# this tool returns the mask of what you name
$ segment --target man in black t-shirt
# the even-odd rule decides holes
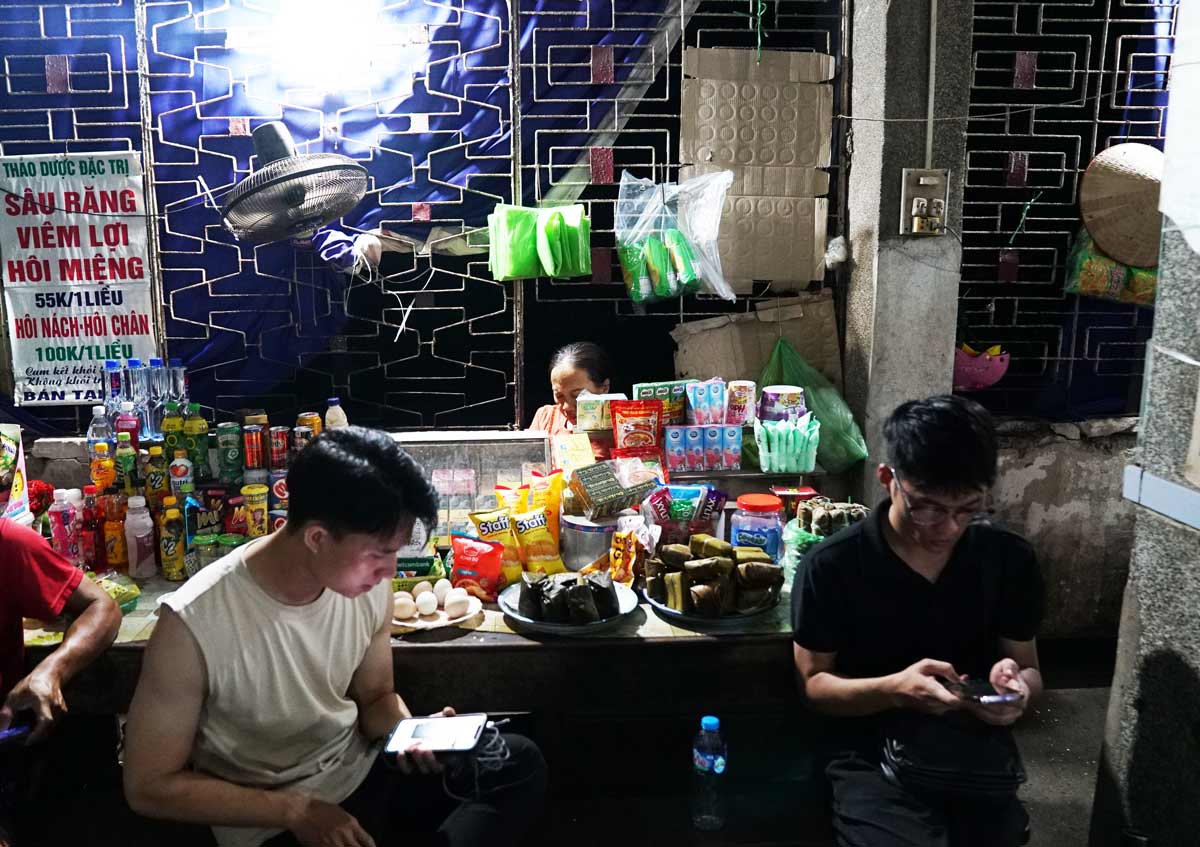
[[[797,570],[792,596],[795,664],[803,694],[812,710],[831,716],[829,777],[833,794],[834,824],[840,847],[1006,847],[1021,844],[1029,821],[1015,795],[1002,801],[966,801],[913,793],[885,775],[880,766],[883,726],[902,709],[940,717],[952,713],[1005,728],[1018,720],[1042,689],[1035,638],[1041,617],[1043,588],[1034,552],[1022,538],[987,523],[988,493],[996,478],[997,448],[992,418],[980,405],[960,397],[941,396],[900,405],[884,425],[890,463],[878,465],[877,477],[888,495],[869,518],[840,532],[809,552]],[[1019,702],[987,707],[959,698],[942,683],[967,678],[989,681],[996,690],[1020,693]]]

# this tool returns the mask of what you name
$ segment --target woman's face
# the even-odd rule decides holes
[[[576,421],[576,401],[579,394],[586,390],[595,394],[608,393],[609,381],[598,384],[593,383],[585,370],[572,366],[561,366],[551,371],[551,383],[555,404],[573,425]]]

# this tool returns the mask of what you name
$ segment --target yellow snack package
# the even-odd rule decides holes
[[[566,568],[560,556],[559,546],[550,533],[546,509],[536,509],[525,512],[514,513],[511,517],[514,530],[520,546],[526,571],[554,574],[565,572]]]
[[[522,505],[524,494],[524,489],[498,485],[495,489],[495,494],[497,499],[498,507],[507,511],[512,512],[522,510]]]
[[[506,585],[520,583],[522,570],[521,550],[513,530],[509,511],[505,507],[491,511],[472,513],[469,516],[480,539],[499,543],[503,545],[502,570]]]
[[[560,542],[559,528],[562,496],[564,485],[564,478],[561,470],[556,470],[547,475],[534,474],[533,481],[529,488],[526,508],[531,510],[540,508],[546,510],[548,526],[556,543]]]

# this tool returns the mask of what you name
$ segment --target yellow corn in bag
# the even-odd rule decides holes
[[[525,512],[514,513],[511,517],[513,525],[521,550],[526,571],[554,574],[565,572],[566,568],[560,556],[559,546],[550,533],[545,509],[536,509]]]
[[[526,509],[545,509],[547,516],[548,527],[556,543],[560,543],[560,534],[559,530],[562,495],[564,484],[562,470],[556,470],[547,475],[534,474],[532,483],[529,489]]]
[[[522,570],[521,553],[516,537],[513,531],[509,511],[503,507],[492,511],[472,513],[469,516],[480,539],[503,544],[502,571],[506,585],[516,584],[520,583]]]

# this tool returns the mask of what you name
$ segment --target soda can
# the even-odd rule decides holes
[[[240,473],[243,466],[243,443],[241,426],[235,422],[222,422],[217,425],[216,430],[219,458],[219,466],[222,472],[235,469]]]
[[[269,510],[288,510],[287,470],[271,470],[269,477]]]
[[[269,522],[269,532],[272,533],[281,530],[286,523],[288,514],[285,508],[280,510],[274,510],[270,511],[268,516]]]
[[[244,456],[244,468],[249,469],[260,469],[266,467],[263,440],[263,426],[255,424],[243,426]]]
[[[269,531],[268,512],[268,489],[266,485],[253,484],[244,486],[241,491],[245,506],[247,534],[250,538],[264,537]]]
[[[269,440],[269,449],[270,467],[274,469],[287,469],[289,454],[290,428],[286,426],[275,426],[270,428],[268,432]]]
[[[306,411],[298,414],[296,422],[296,426],[306,426],[311,428],[314,437],[318,435],[322,432],[323,426],[321,416],[316,412]]]
[[[293,454],[297,453],[305,447],[315,436],[312,427],[305,425],[298,425],[292,429],[292,446]]]

